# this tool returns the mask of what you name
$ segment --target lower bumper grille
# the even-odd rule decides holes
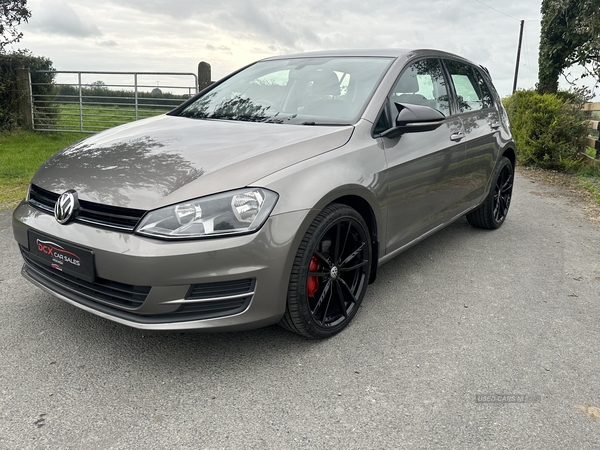
[[[23,272],[27,277],[54,292],[82,305],[115,317],[142,324],[155,324],[208,319],[229,316],[241,313],[248,308],[253,297],[256,279],[237,280],[225,282],[199,284],[191,286],[190,293],[195,290],[195,295],[185,299],[199,299],[198,302],[185,302],[175,311],[163,314],[142,314],[134,311],[144,303],[150,291],[151,286],[133,286],[99,278],[94,283],[90,283],[67,274],[50,269],[32,259],[29,255],[27,249],[21,246],[21,252],[25,261]]]
[[[84,296],[95,299],[100,302],[129,309],[135,309],[140,307],[146,299],[150,291],[151,286],[137,286],[129,285],[99,278],[94,282],[88,282],[71,275],[51,269],[33,260],[25,248],[21,246],[21,252],[28,268],[34,271],[46,281],[44,285],[51,287],[50,285],[60,285],[65,289]]]
[[[172,317],[183,315],[197,314],[201,314],[203,319],[223,317],[240,313],[246,310],[252,298],[252,294],[243,298],[227,300],[222,300],[182,305],[184,306],[169,315]]]
[[[255,288],[255,278],[250,278],[248,279],[236,280],[221,282],[195,284],[191,286],[185,298],[188,299],[195,299],[199,300],[206,299],[211,299],[221,297],[241,297],[251,295]]]

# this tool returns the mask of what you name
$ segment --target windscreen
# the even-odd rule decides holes
[[[392,62],[392,58],[370,57],[322,57],[317,58],[298,58],[282,60],[261,61],[250,66],[219,84],[182,110],[178,115],[199,119],[211,119],[311,125],[333,125],[352,124],[357,121],[380,80]]]

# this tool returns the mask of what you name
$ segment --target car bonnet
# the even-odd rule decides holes
[[[192,119],[164,115],[118,127],[80,141],[55,154],[40,167],[31,182],[44,189],[57,193],[72,189],[76,190],[80,199],[108,205],[148,210],[194,198],[246,186],[263,177],[301,161],[344,145],[352,135],[353,126],[310,126]]]

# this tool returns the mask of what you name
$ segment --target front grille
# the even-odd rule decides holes
[[[142,210],[110,206],[83,200],[79,200],[80,207],[74,219],[75,222],[83,223],[99,227],[114,229],[126,232],[132,232],[146,211]],[[60,194],[58,194],[48,191],[32,184],[29,193],[29,203],[32,207],[49,214],[54,214],[54,206]]]
[[[27,250],[21,246],[21,252],[26,263],[27,269],[35,272],[39,276],[36,278],[42,277],[43,282],[38,279],[44,285],[52,288],[57,285],[67,290],[81,295],[98,302],[129,309],[135,309],[140,307],[146,299],[150,291],[151,286],[135,286],[121,283],[96,277],[95,282],[88,282],[66,273],[51,269],[44,265],[39,263],[32,258]]]
[[[205,299],[214,299],[220,297],[242,297],[253,293],[255,284],[255,278],[250,279],[245,279],[221,282],[207,283],[191,285],[185,299],[196,299],[200,300]]]

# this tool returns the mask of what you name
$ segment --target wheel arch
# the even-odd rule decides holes
[[[369,284],[373,283],[376,280],[379,255],[378,222],[372,207],[363,197],[356,195],[344,195],[333,200],[328,204],[336,203],[343,204],[352,208],[358,212],[364,219],[369,229],[369,234],[371,238],[372,254],[372,262],[369,279]]]
[[[510,147],[509,147],[502,152],[502,156],[507,157],[510,161],[514,169],[516,166],[516,159],[517,161],[516,153],[514,149]]]
[[[291,265],[303,237],[314,220],[321,211],[329,205],[335,203],[343,204],[356,210],[363,218],[367,224],[371,238],[372,248],[372,265],[369,278],[369,283],[374,282],[376,278],[379,258],[382,253],[380,238],[385,232],[385,220],[376,195],[370,190],[364,186],[352,184],[337,187],[319,199],[310,210],[299,227],[298,232],[294,240],[291,253],[286,265],[291,271]]]

